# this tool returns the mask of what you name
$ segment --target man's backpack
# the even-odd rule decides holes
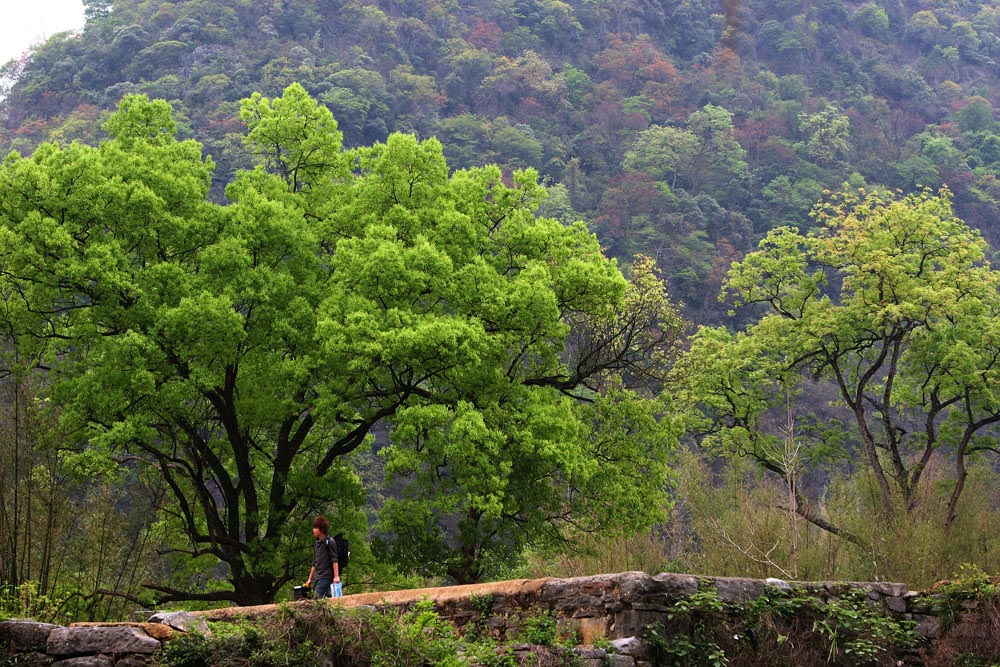
[[[340,573],[342,573],[348,565],[350,553],[348,540],[343,537],[342,533],[338,533],[332,537],[337,551],[337,559]]]

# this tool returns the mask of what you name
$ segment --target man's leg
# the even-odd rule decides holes
[[[317,579],[315,583],[315,596],[317,599],[322,598],[332,597],[332,592],[331,588],[332,580],[328,579]]]

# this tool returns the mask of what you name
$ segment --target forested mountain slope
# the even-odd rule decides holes
[[[56,36],[22,60],[7,63],[0,145],[28,153],[42,140],[96,142],[101,120],[127,92],[170,100],[186,133],[202,142],[216,163],[217,191],[234,169],[250,164],[240,139],[239,100],[257,91],[274,97],[295,80],[333,111],[349,147],[370,144],[397,130],[441,138],[451,169],[494,162],[509,168],[535,166],[551,186],[544,213],[564,220],[585,218],[609,253],[627,262],[638,251],[655,256],[694,320],[710,320],[722,313],[715,301],[723,271],[774,225],[809,225],[808,211],[825,190],[851,185],[909,190],[946,185],[954,191],[956,211],[996,246],[1000,239],[1000,130],[994,118],[1000,45],[1000,2],[723,1],[597,0],[86,0],[88,22],[81,34]]]
[[[0,251],[7,366],[0,371],[0,612],[22,617],[20,599],[51,600],[59,616],[109,618],[153,601],[256,604],[281,598],[308,571],[314,514],[329,513],[355,546],[348,585],[374,588],[516,576],[631,570],[931,583],[967,567],[976,582],[999,570],[1000,272],[987,263],[1000,247],[1000,126],[995,118],[1000,3],[672,2],[613,0],[412,1],[260,0],[84,0],[88,21],[81,33],[57,36],[0,71],[0,150],[14,149],[0,171]],[[724,280],[745,328],[715,299]]]

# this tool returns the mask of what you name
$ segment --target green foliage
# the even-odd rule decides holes
[[[863,33],[868,36],[876,38],[883,38],[888,35],[890,27],[890,21],[885,9],[877,4],[869,2],[861,6],[851,17],[851,22],[859,26]]]
[[[713,637],[717,626],[722,622],[725,606],[714,589],[699,591],[690,597],[677,601],[667,615],[668,620],[678,624],[681,630],[668,636],[661,634],[664,628],[648,627],[644,636],[649,642],[657,663],[669,666],[678,665],[704,665],[712,667],[723,667],[729,664],[725,651],[716,644]]]
[[[13,618],[28,618],[47,623],[61,623],[69,620],[64,607],[67,600],[40,594],[39,589],[39,583],[35,581],[27,581],[15,587],[6,585],[0,588],[0,620],[5,620]]]
[[[480,638],[488,637],[488,624],[494,604],[494,597],[492,593],[488,593],[484,595],[479,595],[472,593],[469,599],[471,607],[479,614],[473,622],[471,631],[466,632],[466,636],[473,639]]]
[[[855,590],[828,601],[819,608],[820,618],[814,622],[813,629],[828,641],[830,661],[836,659],[841,652],[854,664],[877,664],[881,656],[890,649],[904,649],[915,644],[912,623],[893,619],[874,609],[863,590]]]
[[[518,640],[526,643],[544,646],[554,646],[557,638],[557,619],[554,611],[542,611],[536,614],[529,615],[522,619],[518,632]]]
[[[953,113],[952,117],[963,133],[990,132],[996,128],[996,122],[990,102],[980,96],[976,96],[967,100],[965,104]]]
[[[931,667],[954,665],[962,667],[994,667],[1000,660],[1000,637],[992,630],[1000,625],[1000,588],[997,578],[990,578],[979,566],[964,564],[951,580],[940,583],[934,587],[933,609],[943,620],[940,635],[924,661]],[[982,630],[978,632],[968,630],[968,624],[973,624]]]
[[[342,135],[330,111],[312,100],[301,85],[294,84],[286,88],[283,97],[270,100],[257,93],[243,101],[240,114],[248,129],[246,141],[268,170],[280,176],[293,192],[308,188],[318,188],[322,180],[346,177],[346,163],[341,153]]]
[[[869,665],[883,664],[914,646],[916,641],[913,622],[895,620],[871,603],[865,590],[853,589],[825,600],[808,593],[770,589],[761,596],[740,604],[724,603],[714,588],[707,588],[673,604],[664,625],[647,627],[644,636],[650,644],[657,665],[706,665],[721,666],[731,664],[760,665],[836,664]]]
[[[959,570],[952,579],[936,589],[946,596],[953,596],[960,595],[967,599],[988,599],[1000,595],[1000,589],[990,576],[977,565],[966,563],[961,566]]]
[[[1000,600],[1000,587],[977,565],[964,563],[952,579],[935,585],[935,591],[941,596],[936,608],[940,610],[943,628],[949,630],[958,623],[962,614],[967,612],[968,601],[975,601],[977,606],[982,605],[987,613],[995,611]]]
[[[330,613],[313,610],[298,614],[282,612],[276,620],[260,625],[245,621],[237,623],[213,623],[210,635],[203,636],[196,633],[187,633],[165,644],[156,657],[160,667],[205,667],[220,665],[224,667],[249,664],[258,665],[281,665],[292,667],[314,664],[318,654],[327,647],[325,633],[314,626],[319,617],[330,623]],[[320,644],[314,643],[319,638]]]
[[[137,587],[152,569],[152,551],[160,545],[148,520],[151,506],[143,491],[156,483],[142,473],[118,465],[105,454],[95,450],[76,452],[62,446],[66,436],[58,428],[58,414],[51,402],[41,399],[33,382],[25,376],[7,377],[0,385],[0,530],[0,589],[6,614],[65,622],[122,619],[147,599]],[[108,507],[127,506],[132,512],[113,512]]]
[[[823,189],[836,189],[851,172],[875,187],[911,188],[949,184],[956,213],[996,244],[1000,162],[992,115],[993,65],[1000,56],[1000,20],[989,2],[923,6],[875,2],[763,3],[632,3],[584,2],[498,3],[255,3],[239,0],[161,2],[85,0],[87,27],[78,35],[56,36],[3,68],[0,144],[38,155],[40,168],[23,176],[53,187],[46,209],[65,191],[75,207],[108,213],[92,228],[79,222],[64,235],[41,221],[29,232],[39,238],[54,234],[39,256],[74,254],[67,239],[90,237],[94,256],[53,276],[51,284],[112,285],[122,310],[132,299],[172,314],[138,323],[106,311],[86,325],[133,332],[132,345],[93,352],[118,373],[114,382],[80,382],[63,393],[109,391],[95,424],[105,425],[129,399],[145,400],[147,387],[169,387],[174,397],[148,409],[160,417],[216,380],[209,362],[240,369],[240,395],[259,385],[250,410],[238,410],[243,434],[263,434],[246,451],[266,450],[294,415],[309,414],[317,423],[299,431],[303,459],[261,484],[265,464],[255,459],[233,480],[253,479],[262,499],[286,480],[295,496],[286,529],[265,527],[253,502],[231,516],[235,539],[262,533],[271,547],[246,545],[255,560],[307,560],[307,544],[290,545],[307,508],[334,495],[360,501],[360,489],[347,468],[327,462],[320,442],[365,448],[366,417],[389,409],[390,398],[360,415],[340,394],[310,412],[311,380],[332,375],[327,349],[313,346],[318,325],[311,315],[326,296],[325,252],[374,223],[386,238],[408,224],[418,233],[402,236],[408,244],[425,232],[443,186],[419,206],[399,205],[392,218],[350,227],[350,218],[369,205],[388,211],[399,202],[372,196],[344,205],[356,155],[340,150],[385,142],[396,129],[439,138],[450,170],[499,164],[501,184],[515,168],[537,167],[541,182],[562,182],[566,188],[543,214],[565,223],[593,219],[599,245],[626,267],[636,251],[658,257],[673,295],[700,324],[722,324],[726,307],[712,300],[727,267],[750,251],[758,233],[781,226],[810,227],[807,212]],[[453,526],[462,513],[508,511],[527,494],[501,494],[495,479],[465,498],[451,497],[446,518],[429,502],[390,510],[383,526],[399,523],[421,547],[434,557],[433,571],[444,572],[455,562],[436,526]],[[141,120],[142,105],[127,101],[131,128],[117,133],[98,158],[68,146],[69,142],[100,143],[100,124],[128,92],[171,99],[182,138],[196,135],[201,146],[159,151],[144,164],[140,149],[122,149],[131,140],[171,142],[162,107]],[[198,361],[189,379],[124,371],[138,355],[157,362]],[[171,215],[183,221],[161,240],[128,232],[119,244],[94,240],[134,224],[160,230]],[[99,272],[97,255],[124,258],[134,248],[150,271]],[[194,153],[211,154],[194,181],[179,178],[180,167],[157,181],[157,163],[192,166]],[[509,563],[522,541],[504,539],[478,553],[489,563]],[[193,320],[253,356],[236,359],[200,337]],[[459,426],[487,442],[504,415],[486,414],[480,429],[465,412]],[[102,443],[144,439],[149,420],[137,417]],[[435,461],[401,461],[395,473],[405,486]],[[245,149],[234,105],[260,90],[243,108],[254,135]],[[228,215],[208,205],[185,209],[184,201],[223,202],[227,186],[235,203]],[[331,501],[322,511],[347,511],[344,521],[363,532],[364,518]],[[263,321],[273,322],[284,351],[270,348]],[[168,352],[158,348],[160,333],[186,338]],[[208,519],[179,520],[202,538]],[[166,268],[157,256],[188,261],[184,272]],[[261,173],[236,175],[254,154]],[[801,385],[800,405],[813,406],[813,387]],[[301,234],[316,234],[316,247],[287,240]],[[53,172],[59,162],[90,179]],[[243,276],[240,288],[222,285],[228,274]],[[370,275],[405,292],[406,281]],[[162,283],[165,291],[152,300],[142,290]],[[343,441],[353,419],[359,442]],[[350,210],[334,225],[331,209]],[[56,140],[66,152],[37,147]],[[100,188],[98,175],[123,189]],[[463,399],[445,402],[452,416]],[[578,422],[594,415],[576,407]],[[232,462],[216,452],[221,470]],[[194,423],[217,423],[197,413]]]
[[[403,492],[385,503],[378,527],[392,540],[387,553],[404,567],[474,582],[529,542],[559,542],[567,525],[598,526],[610,519],[632,532],[663,518],[671,477],[666,460],[679,434],[647,391],[658,386],[683,324],[649,260],[637,260],[627,281],[581,222],[568,225],[533,214],[546,195],[533,169],[506,176],[494,166],[449,173],[439,142],[395,133],[383,144],[343,152],[341,131],[329,111],[294,83],[277,99],[256,94],[242,103],[248,147],[260,163],[228,184],[226,207],[208,201],[212,164],[195,141],[177,141],[169,104],[129,95],[104,126],[111,138],[99,147],[42,145],[31,158],[11,157],[0,171],[0,203],[7,208],[0,233],[9,298],[4,315],[30,371],[41,373],[81,456],[136,461],[156,470],[171,497],[171,529],[186,535],[188,554],[226,564],[234,602],[269,602],[308,560],[307,521],[316,510],[333,513],[337,530],[366,545],[360,481],[347,456],[370,444],[370,432],[385,425],[390,439],[380,451],[389,480]],[[195,582],[153,586],[168,599],[221,600],[226,591],[186,590]]]
[[[82,0],[84,8],[84,13],[87,23],[98,23],[104,21],[110,16],[113,0]]]
[[[158,657],[160,667],[235,667],[239,665],[283,665],[289,667],[315,665],[318,660],[330,660],[337,664],[361,664],[385,667],[420,667],[427,665],[454,667],[466,664],[462,656],[471,655],[493,656],[482,664],[506,667],[512,664],[494,654],[492,645],[460,642],[449,624],[434,611],[432,600],[422,600],[407,612],[379,612],[367,609],[347,610],[323,603],[284,607],[276,617],[253,624],[213,624],[211,636],[186,635],[175,641],[167,642]]]
[[[699,137],[689,130],[671,127],[652,126],[638,135],[634,145],[624,156],[623,166],[626,170],[643,171],[652,175],[658,179],[674,185],[679,177],[687,174],[696,154],[702,149]]]
[[[336,664],[356,664],[377,667],[457,667],[472,663],[490,667],[515,667],[523,663],[506,646],[486,637],[458,637],[450,624],[435,611],[433,601],[424,598],[407,611],[362,609],[349,609],[323,604],[283,606],[275,617],[232,623],[213,623],[208,637],[190,633],[166,643],[157,657],[159,667],[236,667],[240,665],[280,665],[295,667],[326,660]],[[524,618],[530,630],[516,641],[534,642],[532,659],[550,667],[574,667],[580,663],[568,647],[558,646],[555,640],[555,618],[551,612]]]
[[[915,646],[917,639],[913,622],[894,618],[868,599],[867,590],[851,589],[826,600],[786,591],[771,592],[744,605],[748,620],[766,633],[779,632],[773,638],[780,644],[796,641],[796,637],[781,639],[780,630],[769,629],[779,619],[791,620],[804,615],[812,621],[810,630],[822,644],[828,662],[845,661],[849,664],[866,665],[883,664],[885,659],[897,655]]]
[[[500,650],[488,644],[474,644],[466,654],[471,659],[475,660],[484,667],[519,667],[519,660],[511,653]]]
[[[814,114],[800,114],[800,131],[806,137],[802,149],[807,158],[827,167],[840,166],[848,161],[851,149],[849,118],[832,105]]]
[[[824,226],[809,234],[786,228],[771,231],[757,251],[732,267],[727,287],[737,304],[761,304],[767,309],[757,322],[736,334],[720,328],[704,328],[695,335],[683,372],[688,388],[680,399],[698,407],[690,425],[716,451],[747,456],[787,482],[833,454],[844,425],[829,412],[824,419],[817,408],[802,411],[797,397],[822,379],[849,416],[852,440],[878,487],[882,514],[892,522],[914,516],[931,457],[943,452],[959,458],[949,499],[937,499],[946,529],[953,521],[969,473],[965,463],[1000,415],[1000,403],[985,379],[994,372],[994,314],[1000,311],[1000,275],[985,263],[982,238],[953,214],[947,191],[935,195],[929,192],[888,200],[871,193],[859,199],[849,195],[818,208],[815,216]],[[817,513],[794,488],[787,502],[800,516],[864,549],[878,550],[853,527],[837,526]],[[935,424],[912,437],[904,436],[909,423]]]
[[[12,62],[0,142],[28,153],[46,139],[98,141],[95,135],[54,134],[84,104],[109,113],[126,92],[144,91],[189,109],[198,138],[218,162],[220,177],[212,191],[216,202],[240,165],[227,162],[217,148],[237,134],[225,114],[228,105],[257,91],[269,98],[296,81],[331,110],[351,148],[385,140],[394,130],[441,138],[453,169],[495,162],[507,168],[538,167],[543,177],[557,182],[572,159],[580,165],[582,193],[572,203],[585,219],[599,216],[598,203],[624,171],[634,170],[634,155],[647,131],[666,127],[693,131],[708,109],[723,109],[732,114],[732,131],[722,142],[701,133],[702,147],[677,181],[694,194],[710,194],[730,213],[749,212],[758,231],[777,226],[760,194],[778,177],[813,180],[825,188],[836,188],[847,173],[858,172],[866,181],[893,187],[950,185],[959,211],[993,239],[998,199],[972,178],[971,147],[961,144],[957,169],[933,170],[912,140],[989,87],[1000,43],[995,7],[970,3],[933,7],[893,5],[882,0],[848,6],[829,0],[811,6],[793,2],[723,7],[699,0],[670,5],[629,4],[618,11],[606,3],[549,1],[514,7],[477,1],[453,5],[406,3],[376,7],[354,2],[259,5],[240,0],[117,3],[86,0],[87,25],[80,35],[58,36],[33,49],[29,62]],[[710,298],[714,287],[699,271],[689,277],[695,311],[716,323],[726,315]],[[644,248],[617,248],[602,238],[623,263],[637,250],[653,254],[674,241],[671,227],[653,224]],[[830,104],[849,124],[831,116],[832,144],[822,142],[823,127],[801,128],[799,114],[819,115]],[[700,247],[708,267],[730,263],[730,246]],[[963,121],[939,127],[957,141],[969,125]],[[484,131],[455,133],[471,117]],[[749,250],[750,238],[733,244],[738,254]]]

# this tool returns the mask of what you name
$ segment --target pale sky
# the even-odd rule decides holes
[[[12,58],[19,57],[30,45],[44,40],[56,33],[81,28],[84,22],[82,0],[0,0],[0,66]]]

